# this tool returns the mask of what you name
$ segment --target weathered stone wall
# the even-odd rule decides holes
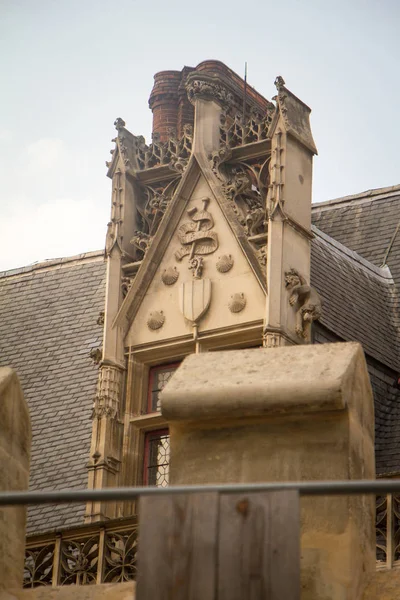
[[[0,593],[0,600],[97,600],[135,600],[135,582],[126,582],[126,583],[79,586],[49,587],[40,587],[28,590],[13,590],[9,592]]]
[[[9,368],[0,368],[0,491],[19,491],[28,489],[31,436],[31,432],[28,408],[23,396],[19,381],[15,372]],[[26,511],[25,507],[13,507],[0,508],[0,591],[21,585],[24,561],[25,539]]]
[[[374,418],[372,393],[363,352],[359,344],[328,344],[323,346],[296,346],[284,348],[247,350],[193,355],[185,360],[172,378],[162,394],[162,414],[170,422],[171,442],[170,484],[201,484],[279,481],[373,479],[375,475],[374,462]],[[367,582],[375,570],[374,500],[372,496],[341,496],[337,497],[306,497],[302,499],[302,600],[359,600]]]

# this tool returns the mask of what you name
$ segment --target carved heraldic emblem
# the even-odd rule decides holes
[[[195,329],[194,334],[196,339],[197,333],[197,324],[209,307],[211,299],[211,279],[202,278],[204,264],[203,257],[216,251],[218,247],[218,238],[217,233],[213,231],[214,223],[213,217],[207,209],[210,202],[210,198],[202,198],[202,209],[194,207],[187,212],[192,221],[184,222],[178,229],[177,235],[182,247],[174,253],[176,260],[180,261],[188,255],[189,267],[192,271],[193,279],[182,283],[179,290],[179,306],[184,317],[192,323]]]
[[[210,254],[216,251],[218,247],[218,236],[212,229],[214,226],[214,221],[212,215],[206,210],[211,199],[207,198],[202,199],[203,206],[200,211],[195,207],[189,210],[187,214],[191,217],[191,221],[185,222],[179,227],[177,233],[179,241],[182,245],[180,249],[176,251],[175,256],[176,260],[181,261],[185,256],[189,256],[189,267],[192,271],[195,278],[201,278],[203,267],[203,256]]]

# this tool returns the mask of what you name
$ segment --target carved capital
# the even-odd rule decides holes
[[[223,106],[228,106],[232,104],[234,99],[232,94],[217,80],[210,76],[204,75],[205,74],[194,73],[192,77],[189,75],[186,85],[187,92],[189,101],[194,104],[197,99],[202,99],[210,101],[214,101]]]

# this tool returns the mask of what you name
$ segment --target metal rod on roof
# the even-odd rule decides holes
[[[247,62],[245,62],[244,81],[244,86],[243,105],[243,127],[245,127],[246,119],[246,111],[247,91]],[[245,140],[243,140],[244,144]]]
[[[390,252],[398,232],[400,227],[400,220],[396,227],[391,239],[389,243],[389,245],[385,253],[381,267],[382,268],[386,266],[386,263]]]
[[[244,493],[298,490],[301,495],[340,495],[373,494],[378,495],[395,492],[400,492],[400,480],[384,479],[380,480],[336,481],[293,482],[214,485],[173,486],[164,488],[150,487],[135,487],[113,488],[98,490],[64,490],[56,491],[4,492],[0,493],[0,506],[74,503],[92,501],[132,500],[140,496],[214,492],[221,493]]]

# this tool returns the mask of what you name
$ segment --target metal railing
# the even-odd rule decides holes
[[[38,541],[27,543],[24,579],[24,587],[33,587],[45,585],[66,585],[71,584],[86,585],[96,583],[130,581],[136,579],[137,520],[132,517],[77,528],[56,534],[53,538],[44,536]],[[0,492],[0,506],[17,505],[71,503],[93,501],[132,500],[144,495],[163,494],[182,494],[207,492],[240,493],[297,490],[301,496],[346,495],[376,494],[376,534],[377,568],[391,568],[400,562],[400,480],[364,480],[360,481],[333,481],[187,486],[173,486],[166,488],[139,487],[135,488],[114,488],[99,490],[71,490],[47,492]]]

